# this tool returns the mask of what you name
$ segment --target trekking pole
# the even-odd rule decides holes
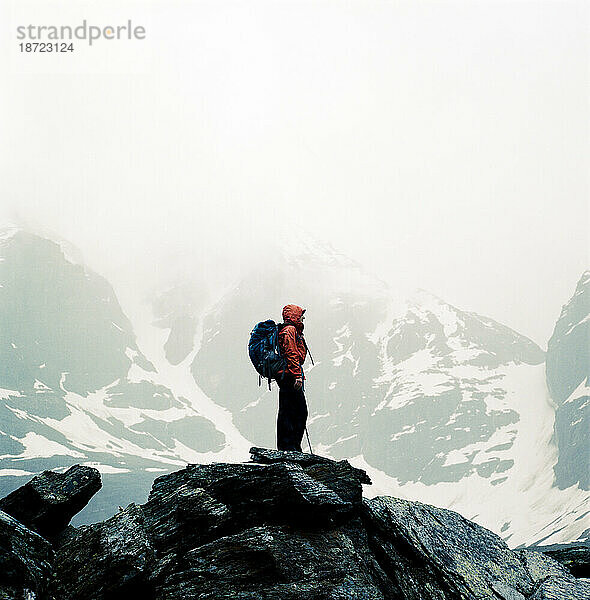
[[[314,365],[315,364],[311,353],[308,347],[304,337],[302,337],[303,343],[306,350],[309,355],[312,365]]]
[[[308,430],[306,425],[305,430],[309,447],[311,455],[312,453],[313,455],[313,450],[311,444],[309,435]]]
[[[313,450],[311,444],[307,426],[305,426],[305,431],[311,455],[312,453],[313,455]],[[304,338],[303,337],[303,342],[307,352],[308,352],[313,366],[313,363],[314,365],[313,359],[310,353]],[[302,377],[302,390],[304,390],[304,383],[305,381]],[[302,376],[303,374],[303,370],[301,364],[300,366],[302,370]]]

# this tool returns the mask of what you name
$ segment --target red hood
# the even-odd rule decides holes
[[[290,324],[297,325],[303,328],[303,322],[300,320],[305,311],[306,310],[296,305],[290,304],[284,307],[282,313],[283,321]]]

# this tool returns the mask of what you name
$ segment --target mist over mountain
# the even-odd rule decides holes
[[[306,308],[306,338],[316,363],[307,367],[306,391],[310,410],[309,431],[315,451],[339,458],[347,458],[370,471],[380,491],[446,505],[501,532],[516,543],[525,539],[550,537],[555,529],[563,528],[562,534],[577,536],[583,529],[570,523],[587,510],[588,496],[575,487],[562,494],[553,488],[552,470],[558,454],[553,439],[554,409],[545,384],[544,352],[528,338],[490,318],[457,308],[421,289],[403,297],[329,246],[315,244],[309,254],[305,244],[279,253],[276,264],[250,272],[204,316],[202,342],[190,369],[204,393],[232,412],[237,428],[255,444],[273,446],[277,392],[255,387],[257,380],[245,351],[245,339],[238,334],[251,329],[257,321],[269,318],[280,320],[280,306],[293,302]],[[545,529],[545,525],[565,515],[564,521]]]
[[[2,426],[0,472],[6,486],[17,487],[16,478],[47,468],[64,468],[76,462],[91,465],[128,481],[154,470],[166,471],[188,462],[244,459],[249,445],[274,447],[276,388],[260,387],[246,350],[249,333],[257,322],[271,317],[278,321],[283,304],[296,303],[307,308],[306,337],[316,364],[306,364],[306,393],[310,410],[308,427],[314,452],[348,460],[369,472],[375,484],[371,493],[385,493],[453,509],[502,535],[511,544],[570,541],[587,535],[582,521],[589,508],[588,484],[583,475],[584,429],[587,425],[587,395],[581,386],[588,374],[566,357],[584,351],[583,332],[588,325],[587,273],[558,321],[546,355],[532,340],[487,317],[458,308],[423,290],[394,290],[329,244],[303,234],[269,254],[259,267],[248,271],[219,298],[210,297],[199,281],[188,279],[120,303],[118,289],[82,264],[64,245],[24,231],[13,231],[2,238],[0,272]],[[101,510],[114,512],[116,493]]]
[[[50,467],[70,465],[81,459],[101,465],[106,472],[123,472],[140,469],[163,469],[182,463],[183,446],[188,449],[187,460],[192,452],[212,452],[224,445],[224,435],[187,399],[177,395],[159,382],[155,368],[138,348],[131,323],[122,311],[112,287],[104,278],[67,258],[57,243],[23,231],[3,237],[0,248],[0,320],[0,386],[2,390],[0,448],[3,473],[35,472]]]

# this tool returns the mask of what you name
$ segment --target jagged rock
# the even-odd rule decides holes
[[[571,577],[567,578],[559,577],[549,577],[541,582],[535,592],[530,598],[530,600],[590,600],[590,582],[585,582]]]
[[[285,453],[252,448],[252,456],[258,463],[193,465],[155,480],[146,505],[132,504],[104,522],[79,528],[69,527],[55,539],[55,581],[46,593],[51,579],[51,554],[43,568],[20,580],[1,599],[26,600],[24,583],[37,586],[39,600],[125,600],[133,595],[146,600],[404,600],[564,600],[586,598],[590,583],[574,579],[562,566],[546,556],[527,550],[512,552],[498,536],[453,512],[414,502],[383,497],[362,501],[361,485],[369,480],[364,472],[348,464],[301,453]],[[27,530],[11,517],[5,516],[14,527]],[[28,531],[31,536],[49,546],[40,536]],[[26,561],[17,565],[28,574]]]
[[[157,593],[157,600],[172,600],[190,598],[205,600],[381,600],[386,598],[371,574],[371,570],[379,567],[367,564],[364,557],[356,551],[350,538],[341,531],[292,531],[282,526],[262,526],[249,529],[202,546],[188,553],[181,571],[171,574]]]
[[[59,592],[65,600],[77,598],[106,598],[142,586],[143,595],[150,594],[152,584],[184,594],[188,585],[197,586],[192,567],[182,570],[190,561],[189,556],[197,555],[201,548],[223,546],[221,540],[237,540],[253,522],[304,523],[318,527],[320,521],[327,525],[338,515],[338,522],[352,511],[352,499],[360,502],[361,474],[344,462],[339,463],[325,459],[309,465],[318,479],[307,474],[298,462],[276,462],[260,465],[232,465],[228,464],[190,465],[185,469],[159,478],[155,481],[147,503],[142,507],[129,507],[105,523],[66,532],[59,541],[58,559]],[[371,583],[360,583],[350,578],[334,585],[333,598],[350,597],[358,586],[371,588]],[[363,561],[379,572],[379,567],[371,556],[366,541]],[[319,581],[309,587],[309,598],[316,597],[321,586]],[[316,533],[314,538],[319,545],[323,535]],[[131,560],[135,556],[152,556],[143,560]],[[139,550],[134,544],[143,539]],[[347,499],[342,499],[335,490],[340,491]],[[371,592],[370,598],[383,598]],[[281,539],[295,534],[284,533]],[[243,550],[247,555],[250,551],[243,545]],[[295,594],[299,593],[298,588],[292,586]],[[299,549],[303,553],[308,546]],[[342,543],[346,541],[341,533]]]
[[[151,572],[155,565],[156,557],[154,549],[145,528],[145,520],[142,507],[132,504],[103,523],[82,527],[78,529],[71,527],[59,538],[56,553],[56,596],[62,600],[98,600],[107,599],[112,600],[135,595],[146,600],[151,598],[151,587],[148,581]]]
[[[294,451],[279,451],[253,447],[250,451],[251,459],[257,462],[265,464],[273,464],[281,462],[294,463],[300,465],[307,474],[338,494],[341,499],[354,504],[360,504],[362,500],[362,484],[371,484],[371,480],[364,470],[352,467],[348,461],[336,461],[320,456]]]
[[[533,587],[531,578],[517,557],[498,536],[453,512],[424,504],[386,497],[364,500],[365,517],[373,551],[385,572],[395,584],[399,598],[406,600],[464,600],[472,598],[498,600],[498,596],[509,600],[530,594]]]
[[[203,489],[218,501],[229,507],[233,526],[242,528],[265,522],[286,522],[323,523],[344,518],[350,513],[353,507],[352,503],[341,498],[336,492],[307,474],[299,464],[283,462],[263,465],[253,464],[236,464],[215,463],[208,465],[189,465],[186,469],[160,477],[154,483],[150,496],[150,501],[163,487],[186,485],[194,489]]]
[[[540,546],[528,549],[539,551],[557,561],[561,564],[566,567],[569,572],[576,577],[590,578],[590,541],[584,542],[576,542],[564,545],[560,544],[549,546]]]
[[[48,591],[53,579],[53,570],[52,565],[54,554],[49,542],[36,533],[27,528],[7,513],[0,511],[0,600],[50,600]]]
[[[45,471],[41,474],[34,477],[31,481],[0,500],[0,509],[12,516],[29,528],[37,532],[47,539],[52,539],[65,529],[73,516],[81,510],[101,487],[101,480],[99,471],[93,468],[79,465],[74,465],[62,474],[51,471]]]
[[[230,519],[230,511],[226,505],[218,501],[202,488],[194,488],[187,484],[174,485],[170,479],[164,478],[154,488],[147,503],[143,507],[146,525],[149,530],[155,546],[161,555],[193,548],[216,537],[223,535],[223,529]]]
[[[267,464],[278,462],[294,462],[305,467],[316,465],[340,465],[345,466],[350,474],[354,474],[359,483],[367,484],[371,484],[371,480],[364,470],[353,467],[346,460],[336,461],[319,455],[306,453],[295,451],[282,451],[257,447],[250,448],[250,456],[252,461],[260,463]]]
[[[534,583],[536,583],[548,577],[561,577],[565,578],[572,577],[568,569],[558,562],[550,557],[540,552],[525,549],[515,552],[519,557],[526,568]]]
[[[519,592],[509,585],[499,581],[492,583],[490,587],[498,596],[504,600],[526,600],[525,596]]]
[[[286,451],[270,449],[258,447],[252,447],[250,450],[250,457],[252,461],[264,464],[270,464],[278,462],[293,462],[305,466],[321,463],[331,463],[336,462],[328,458],[313,454],[296,451]]]

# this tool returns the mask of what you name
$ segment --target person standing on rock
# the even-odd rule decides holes
[[[282,310],[283,324],[279,325],[278,341],[281,352],[286,359],[286,366],[276,379],[279,387],[279,406],[277,420],[277,449],[302,451],[301,444],[306,427],[308,412],[304,391],[304,375],[302,366],[307,354],[307,347],[303,334],[304,325],[303,323],[305,310],[296,305],[288,304]]]

